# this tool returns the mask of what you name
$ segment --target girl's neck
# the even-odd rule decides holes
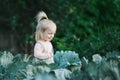
[[[38,41],[44,42],[48,42],[50,41],[42,40],[37,41],[40,42]]]

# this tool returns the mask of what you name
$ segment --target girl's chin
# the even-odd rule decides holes
[[[51,41],[51,39],[46,39],[48,40],[44,40],[47,41]]]

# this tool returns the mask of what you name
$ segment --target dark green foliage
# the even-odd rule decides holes
[[[75,0],[77,1],[71,0],[51,0],[53,1],[45,0],[30,0],[32,1],[26,0],[3,0],[5,1],[0,1],[0,19],[1,25],[0,23],[1,28],[5,28],[7,32],[8,31],[9,31],[14,34],[15,34],[15,38],[17,41],[18,52],[25,53],[33,54],[33,50],[34,44],[35,43],[34,36],[36,25],[35,17],[38,12],[42,10],[46,12],[49,18],[51,19],[57,24],[58,28],[55,37],[52,42],[53,42],[55,51],[58,50],[72,50],[78,52],[81,58],[83,56],[89,57],[93,54],[98,53],[104,56],[106,52],[113,51],[120,51],[120,27],[119,29],[120,23],[119,24],[120,14],[120,0]]]

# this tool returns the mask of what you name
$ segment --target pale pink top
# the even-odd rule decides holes
[[[43,61],[48,64],[53,63],[54,63],[53,56],[53,47],[51,43],[52,42],[38,41],[37,41],[34,48],[34,52],[35,62],[39,61]]]

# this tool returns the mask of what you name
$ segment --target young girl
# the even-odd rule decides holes
[[[34,47],[34,52],[35,62],[40,61],[42,61],[48,64],[54,63],[53,56],[53,47],[50,41],[52,40],[56,31],[56,25],[52,20],[48,19],[47,15],[42,11],[43,12],[39,12],[37,16],[37,20],[38,24],[37,24],[35,37],[36,41],[36,43]]]

